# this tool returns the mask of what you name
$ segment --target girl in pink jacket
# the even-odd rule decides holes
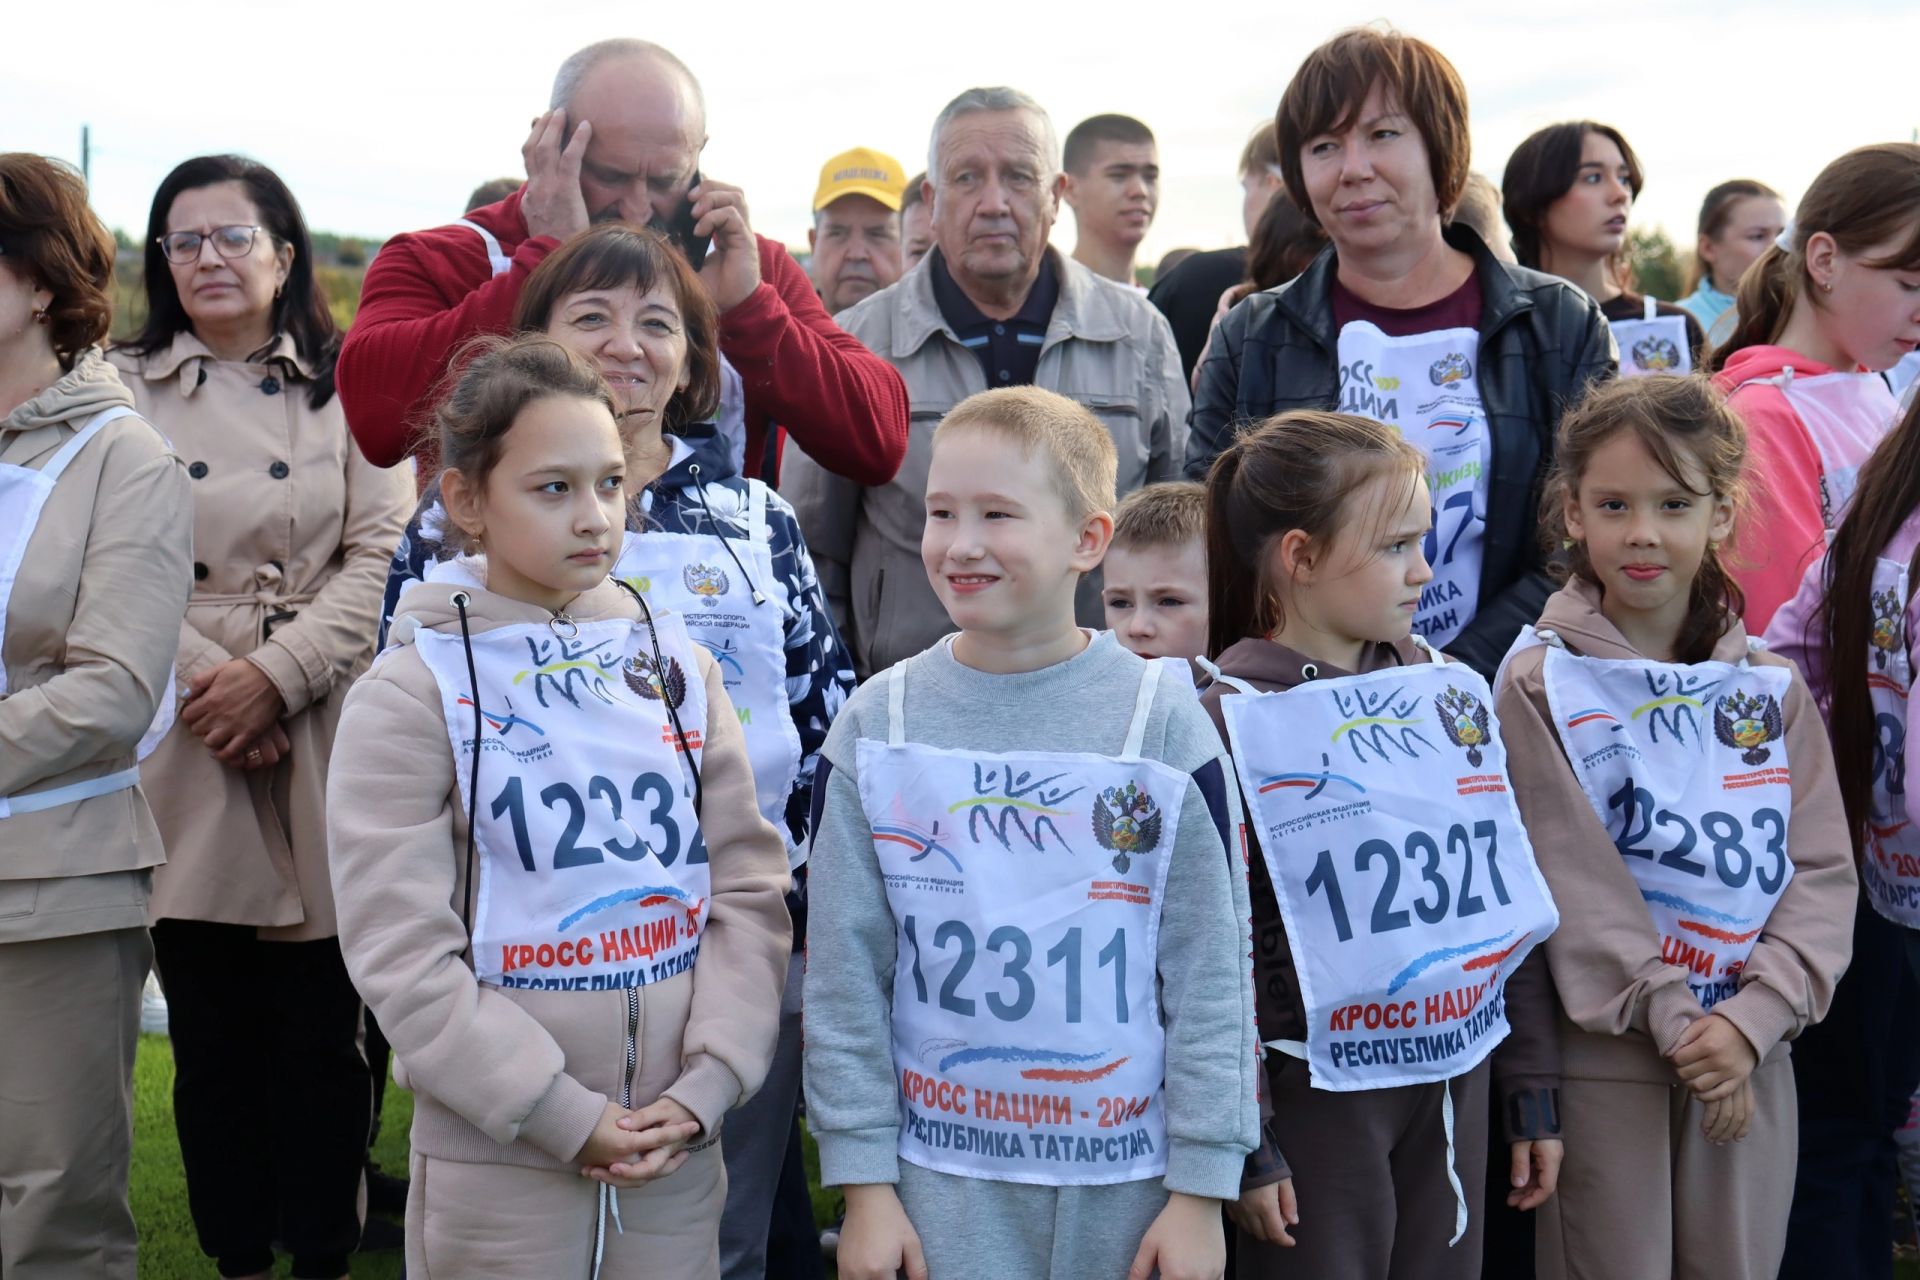
[[[1762,631],[1821,549],[1824,533],[1836,527],[1854,489],[1855,473],[1897,416],[1894,399],[1879,374],[1920,345],[1920,144],[1885,144],[1858,148],[1830,163],[1806,191],[1791,225],[1742,278],[1735,333],[1711,358],[1710,369],[1749,429],[1753,501],[1729,562],[1747,601],[1743,620],[1754,634]]]
[[[1906,791],[1913,759],[1905,744],[1918,728],[1910,698],[1920,611],[1912,578],[1920,550],[1920,406],[1917,402],[1860,469],[1856,497],[1824,556],[1808,569],[1797,594],[1774,617],[1766,636],[1773,651],[1798,663],[1825,713],[1862,888],[1854,929],[1854,961],[1839,985],[1829,1019],[1802,1036],[1794,1051],[1801,1110],[1800,1143],[1785,1274],[1886,1275],[1891,1264],[1887,1224],[1894,1210],[1895,1131],[1905,1124],[1920,1071],[1920,989],[1912,966],[1920,956],[1920,839],[1910,819]]]

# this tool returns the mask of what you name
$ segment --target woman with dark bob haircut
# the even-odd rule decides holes
[[[1526,138],[1510,157],[1502,180],[1505,217],[1512,230],[1515,254],[1521,265],[1569,280],[1597,302],[1613,329],[1624,375],[1689,372],[1702,362],[1705,334],[1696,320],[1682,307],[1631,292],[1632,268],[1629,256],[1628,220],[1645,182],[1639,160],[1623,135],[1614,127],[1586,120],[1547,126]]]
[[[1424,549],[1434,575],[1420,592],[1414,633],[1490,678],[1521,628],[1535,621],[1552,588],[1537,534],[1541,490],[1559,417],[1595,379],[1613,375],[1612,337],[1594,301],[1564,281],[1499,261],[1467,225],[1449,220],[1469,177],[1468,99],[1456,68],[1432,45],[1389,29],[1364,27],[1345,31],[1307,55],[1276,108],[1279,161],[1288,193],[1331,242],[1294,281],[1243,299],[1220,324],[1197,380],[1186,470],[1198,479],[1243,429],[1295,408],[1360,414],[1396,427],[1426,455],[1434,518]],[[1316,1087],[1303,1063],[1282,1053],[1267,1056],[1270,1139],[1233,1215],[1241,1231],[1240,1274],[1479,1276],[1484,1246],[1508,1254],[1503,1212],[1536,1208],[1553,1192],[1561,1150],[1554,1101],[1558,1072],[1551,983],[1537,950],[1505,984],[1506,1037],[1489,1060],[1485,1048],[1463,1053],[1445,1078],[1398,1085],[1386,1071],[1376,1087],[1336,1094]],[[1307,1027],[1282,909],[1262,859],[1251,860],[1258,1020],[1263,1033],[1297,1041],[1326,1031]],[[1300,1202],[1317,1197],[1287,1251],[1286,1208],[1297,1180]],[[1291,903],[1288,913],[1325,909],[1319,904]]]
[[[187,459],[193,486],[194,584],[178,640],[179,720],[142,771],[169,858],[155,874],[151,916],[157,969],[167,995],[175,1064],[174,1111],[198,1242],[224,1277],[267,1276],[278,1240],[298,1277],[335,1280],[362,1239],[361,1185],[371,1113],[369,1066],[361,1050],[362,1005],[342,961],[328,868],[325,814],[327,771],[345,690],[371,660],[384,569],[412,501],[406,474],[371,467],[353,442],[332,382],[339,337],[314,277],[311,241],[297,201],[272,169],[243,157],[220,155],[185,160],[163,180],[152,202],[145,243],[147,320],[138,337],[111,353],[143,411]]]
[[[718,322],[714,306],[686,260],[653,230],[608,224],[583,232],[549,256],[530,276],[517,303],[513,326],[519,333],[543,333],[596,364],[619,405],[631,490],[640,495],[628,513],[628,536],[614,574],[682,617],[693,639],[714,652],[745,730],[761,811],[787,839],[790,863],[800,883],[811,818],[812,780],[828,727],[853,687],[851,656],[835,629],[792,508],[761,481],[741,477],[712,418],[721,397]],[[800,961],[805,917],[795,899],[795,943],[776,1054],[764,1088],[728,1119],[724,1151],[730,1190],[720,1230],[724,1273],[756,1273],[763,1268],[769,1215],[794,1116],[799,1080]],[[402,589],[456,555],[436,483],[426,491],[389,570],[385,611],[390,617]]]
[[[0,153],[0,1039],[0,1273],[12,1280],[61,1280],[76,1276],[134,1280],[137,1234],[127,1195],[132,1130],[131,1089],[142,989],[153,955],[146,924],[150,877],[166,854],[140,783],[138,759],[173,711],[169,677],[191,580],[191,497],[184,463],[134,409],[134,398],[98,349],[109,329],[114,240],[90,209],[81,176],[44,156]]]

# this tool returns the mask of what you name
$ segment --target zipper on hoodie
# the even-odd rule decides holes
[[[639,1016],[639,999],[637,986],[630,986],[625,989],[627,1008],[627,1022],[624,1061],[624,1072],[620,1102],[622,1108],[631,1110],[633,1105],[633,1085],[637,1064],[637,1031]]]

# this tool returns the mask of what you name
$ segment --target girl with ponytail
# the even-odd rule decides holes
[[[1890,1249],[1884,1225],[1893,1212],[1895,1139],[1920,1073],[1920,1038],[1915,1031],[1920,1002],[1912,961],[1920,952],[1920,841],[1908,816],[1906,740],[1916,728],[1909,699],[1914,668],[1915,570],[1920,558],[1920,402],[1916,402],[1861,468],[1855,498],[1823,557],[1808,570],[1795,597],[1777,613],[1766,635],[1773,650],[1798,662],[1825,712],[1862,890],[1854,927],[1854,962],[1841,982],[1830,1017],[1795,1043],[1794,1055],[1801,1096],[1801,1145],[1785,1273],[1890,1274]]]
[[[1710,369],[1751,432],[1755,504],[1733,562],[1747,600],[1745,622],[1760,632],[1789,597],[1846,508],[1859,466],[1891,426],[1898,410],[1885,382],[1876,376],[1920,345],[1920,144],[1883,144],[1858,148],[1827,165],[1802,198],[1793,224],[1742,276],[1733,333],[1711,356]]]
[[[1553,1194],[1559,1165],[1557,1065],[1548,977],[1535,945],[1554,929],[1554,912],[1513,806],[1488,684],[1465,664],[1449,664],[1413,632],[1416,610],[1435,583],[1427,540],[1432,515],[1424,455],[1393,427],[1356,415],[1296,409],[1251,428],[1213,462],[1208,481],[1209,666],[1216,678],[1201,702],[1231,746],[1245,801],[1256,977],[1256,1021],[1266,1045],[1267,1131],[1230,1213],[1239,1231],[1238,1275],[1367,1275],[1479,1280],[1487,1222],[1489,1128],[1499,1116],[1493,1177],[1511,1208],[1531,1211]],[[1431,956],[1474,954],[1468,970],[1487,984],[1486,1020],[1423,986],[1442,975]],[[1412,1035],[1447,1048],[1405,1065],[1375,1052],[1382,1034]],[[1498,850],[1497,888],[1485,860]]]
[[[1831,757],[1812,697],[1791,664],[1750,642],[1721,552],[1742,503],[1748,433],[1704,378],[1649,376],[1599,387],[1563,419],[1543,519],[1571,575],[1507,658],[1496,703],[1517,801],[1563,922],[1543,947],[1560,1007],[1561,1119],[1566,1154],[1561,1193],[1544,1208],[1535,1252],[1541,1279],[1708,1275],[1727,1280],[1773,1280],[1779,1268],[1794,1169],[1796,1038],[1825,1014],[1847,959],[1855,883]]]

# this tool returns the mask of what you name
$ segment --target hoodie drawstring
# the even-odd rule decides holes
[[[698,502],[709,523],[713,526],[716,536],[750,588],[752,602],[757,606],[766,603],[766,597],[745,567],[712,514],[704,494],[704,488],[700,480],[700,468],[697,463],[690,465],[689,470],[693,482],[691,487]]]
[[[468,667],[475,728],[468,797],[468,830],[465,854],[465,878],[463,920],[468,936],[467,951],[472,949],[472,915],[474,891],[475,831],[479,801],[477,783],[484,729],[480,698],[477,686],[477,669],[473,653],[467,611],[472,598],[462,589],[450,597],[458,612],[464,651]]]

